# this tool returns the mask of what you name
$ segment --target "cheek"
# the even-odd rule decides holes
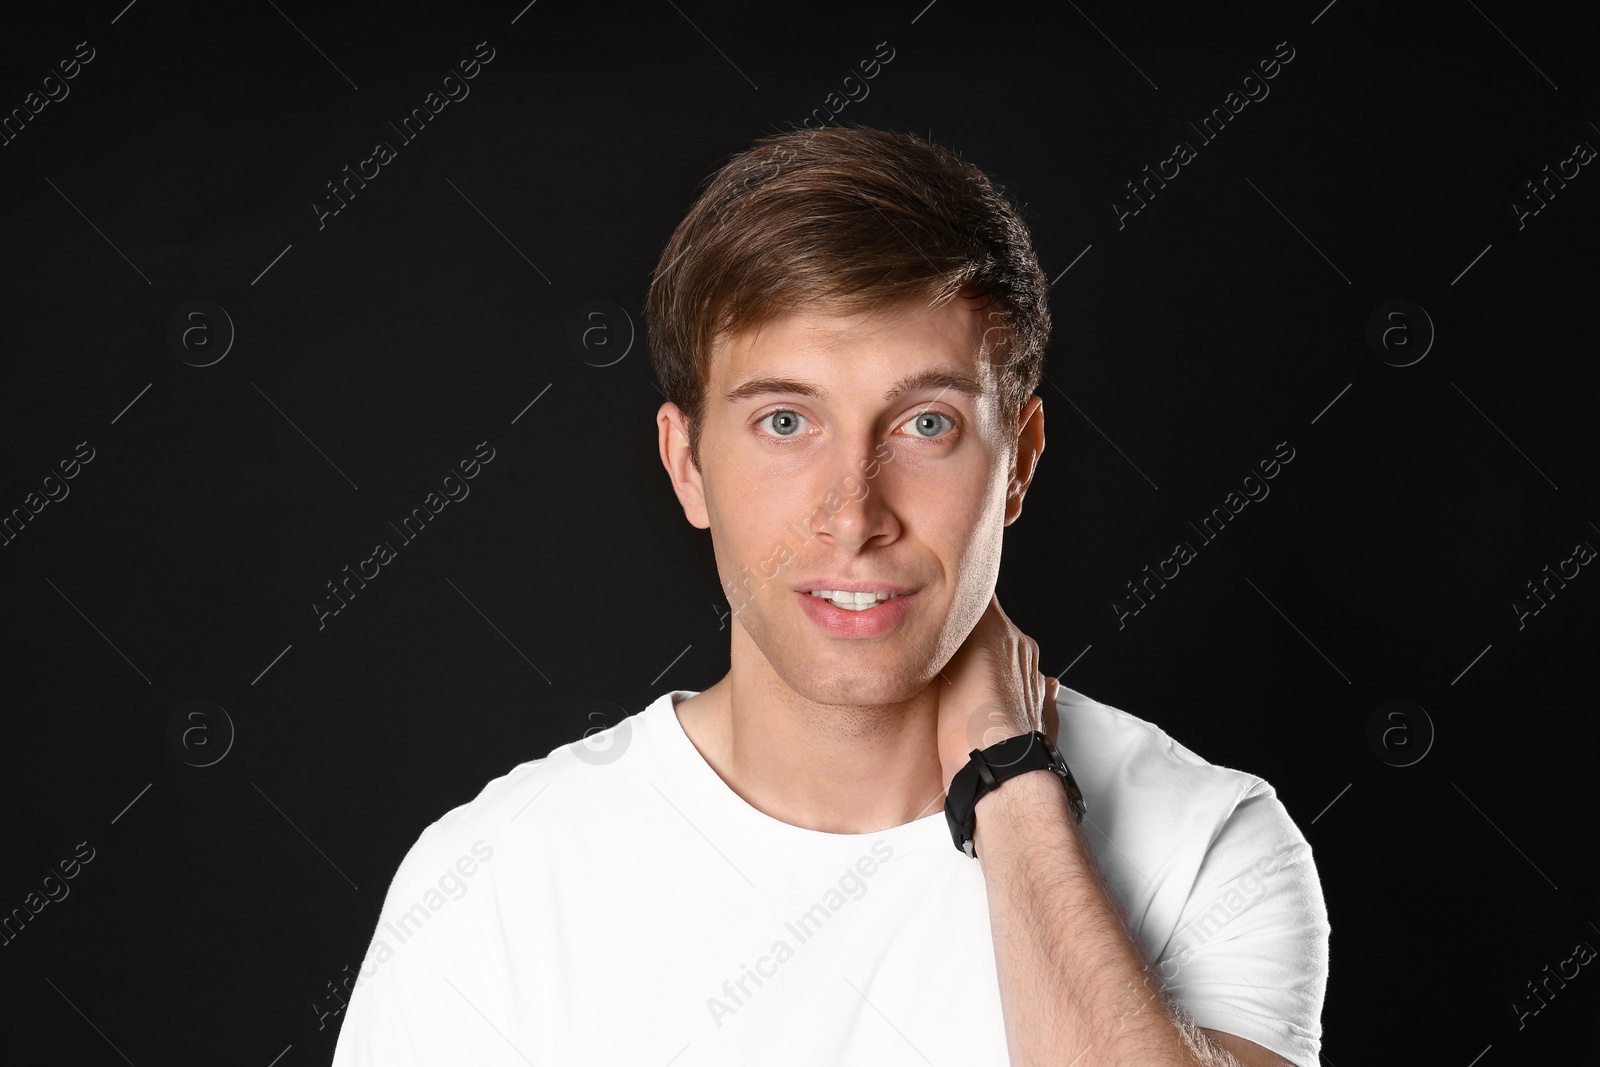
[[[969,588],[990,587],[998,573],[1004,531],[1005,501],[1005,477],[1003,473],[1000,478],[984,477],[965,487],[965,495],[949,497],[955,502],[948,515],[941,519],[945,543],[959,546],[962,585]]]
[[[957,579],[959,587],[968,595],[981,596],[985,603],[997,580],[1000,567],[1002,538],[998,528],[990,529],[991,524],[981,524],[975,528],[969,528],[960,552]]]
[[[706,505],[713,547],[718,569],[725,584],[748,579],[756,583],[773,581],[792,565],[802,548],[801,535],[796,532],[805,529],[806,511],[786,486],[768,487],[764,481],[753,487],[734,473],[732,483],[720,478],[714,480],[721,493],[712,491],[713,480],[706,480]]]
[[[1002,506],[1011,471],[1003,454],[997,457],[976,433],[951,455],[907,444],[895,449],[890,460],[882,463],[879,475],[868,485],[889,495],[897,508],[922,520],[917,525],[964,536]]]

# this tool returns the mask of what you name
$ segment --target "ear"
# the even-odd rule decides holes
[[[668,401],[659,408],[657,418],[660,455],[688,521],[697,528],[708,529],[710,525],[701,473],[693,464],[690,447],[688,422],[678,406]]]
[[[1041,396],[1033,395],[1027,402],[1021,412],[1015,447],[1015,458],[1007,493],[1005,525],[1010,525],[1020,514],[1025,493],[1031,483],[1039,458],[1045,448],[1044,422]]]

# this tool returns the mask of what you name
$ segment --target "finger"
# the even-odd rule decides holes
[[[1048,703],[1049,691],[1047,681],[1041,674],[1037,690],[1039,694],[1039,702],[1034,729],[1044,731],[1048,713]]]

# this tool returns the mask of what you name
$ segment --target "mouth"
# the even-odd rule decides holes
[[[808,595],[825,601],[835,607],[850,611],[868,611],[904,594],[884,591],[872,591],[854,592],[846,590],[810,590]]]
[[[900,628],[908,618],[917,594],[912,592],[864,591],[817,590],[795,590],[802,612],[826,635],[832,638],[857,639],[880,638]]]

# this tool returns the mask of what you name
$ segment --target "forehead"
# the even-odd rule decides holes
[[[708,378],[714,396],[755,374],[777,374],[814,380],[829,376],[863,380],[897,376],[910,367],[942,366],[962,368],[986,383],[992,382],[994,370],[987,360],[979,361],[986,319],[977,300],[958,296],[931,308],[925,300],[908,301],[877,312],[849,312],[824,308],[801,309],[771,319],[750,330],[718,337],[712,346]]]

